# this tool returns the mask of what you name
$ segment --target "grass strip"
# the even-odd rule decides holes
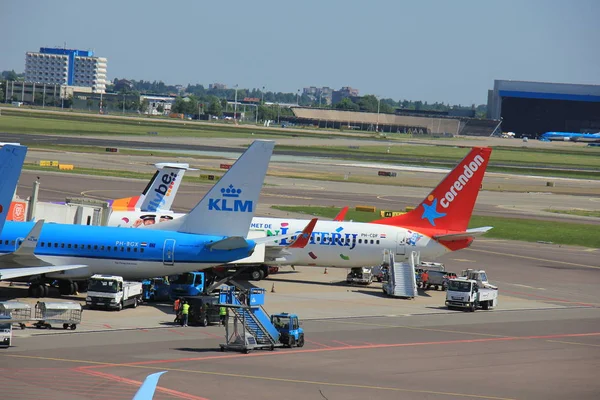
[[[472,216],[469,227],[492,226],[495,227],[483,236],[487,238],[505,239],[532,242],[551,242],[556,244],[584,246],[590,248],[600,248],[600,236],[595,233],[597,229],[597,225],[529,219],[479,216]],[[332,219],[341,210],[337,207],[301,206],[272,206],[272,208],[283,211],[300,213]],[[346,221],[369,222],[380,218],[379,210],[375,213],[364,212],[349,210],[346,216]]]

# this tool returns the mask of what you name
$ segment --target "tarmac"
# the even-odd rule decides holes
[[[256,351],[246,355],[235,352],[220,353],[219,344],[224,342],[224,327],[182,327],[174,324],[171,304],[150,303],[120,311],[84,310],[82,323],[75,330],[26,328],[14,330],[13,347],[0,352],[0,385],[3,399],[131,399],[144,377],[153,372],[168,371],[160,380],[155,399],[230,399],[236,397],[251,399],[540,399],[597,399],[600,389],[597,373],[600,362],[600,310],[597,304],[577,304],[554,298],[541,299],[521,294],[504,294],[505,283],[500,286],[499,306],[496,310],[474,312],[450,311],[443,307],[444,291],[427,290],[412,300],[383,297],[379,282],[365,287],[345,284],[346,269],[296,267],[296,271],[285,269],[256,284],[267,289],[265,310],[270,313],[286,311],[298,314],[306,334],[306,345],[302,348]],[[1,284],[0,291],[11,296],[25,296],[26,287]],[[60,301],[82,301],[84,295]]]

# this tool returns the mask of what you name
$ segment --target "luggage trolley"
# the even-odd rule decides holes
[[[0,302],[0,315],[4,315],[9,316],[16,321],[14,323],[19,325],[22,330],[26,328],[25,322],[32,320],[31,311],[31,306],[26,303],[15,301],[8,301],[4,302]]]
[[[82,313],[82,308],[80,304],[75,302],[37,302],[35,309],[35,316],[38,321],[34,324],[38,329],[46,328],[50,329],[53,323],[58,324],[62,323],[63,329],[68,329],[75,330],[77,324],[81,323]]]

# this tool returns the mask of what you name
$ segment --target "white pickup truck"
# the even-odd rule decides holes
[[[449,309],[458,308],[465,308],[472,312],[479,308],[486,310],[491,309],[496,307],[498,303],[498,290],[496,289],[479,288],[477,281],[457,278],[459,279],[452,279],[448,282],[448,286],[446,294],[446,299],[445,304]]]
[[[101,275],[92,275],[89,281],[86,302],[90,309],[97,308],[113,309],[120,310],[127,306],[137,307],[142,301],[142,294],[143,290],[141,282],[134,282],[124,281],[121,276]]]

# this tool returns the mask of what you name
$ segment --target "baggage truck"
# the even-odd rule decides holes
[[[143,287],[141,282],[134,282],[124,281],[121,276],[103,275],[96,274],[92,276],[89,281],[86,303],[91,309],[96,308],[113,309],[120,310],[128,306],[135,308],[142,302]]]
[[[457,278],[449,280],[448,285],[445,304],[449,309],[458,308],[467,309],[472,312],[479,308],[486,310],[491,309],[496,307],[498,303],[498,289],[479,288],[477,281]]]

